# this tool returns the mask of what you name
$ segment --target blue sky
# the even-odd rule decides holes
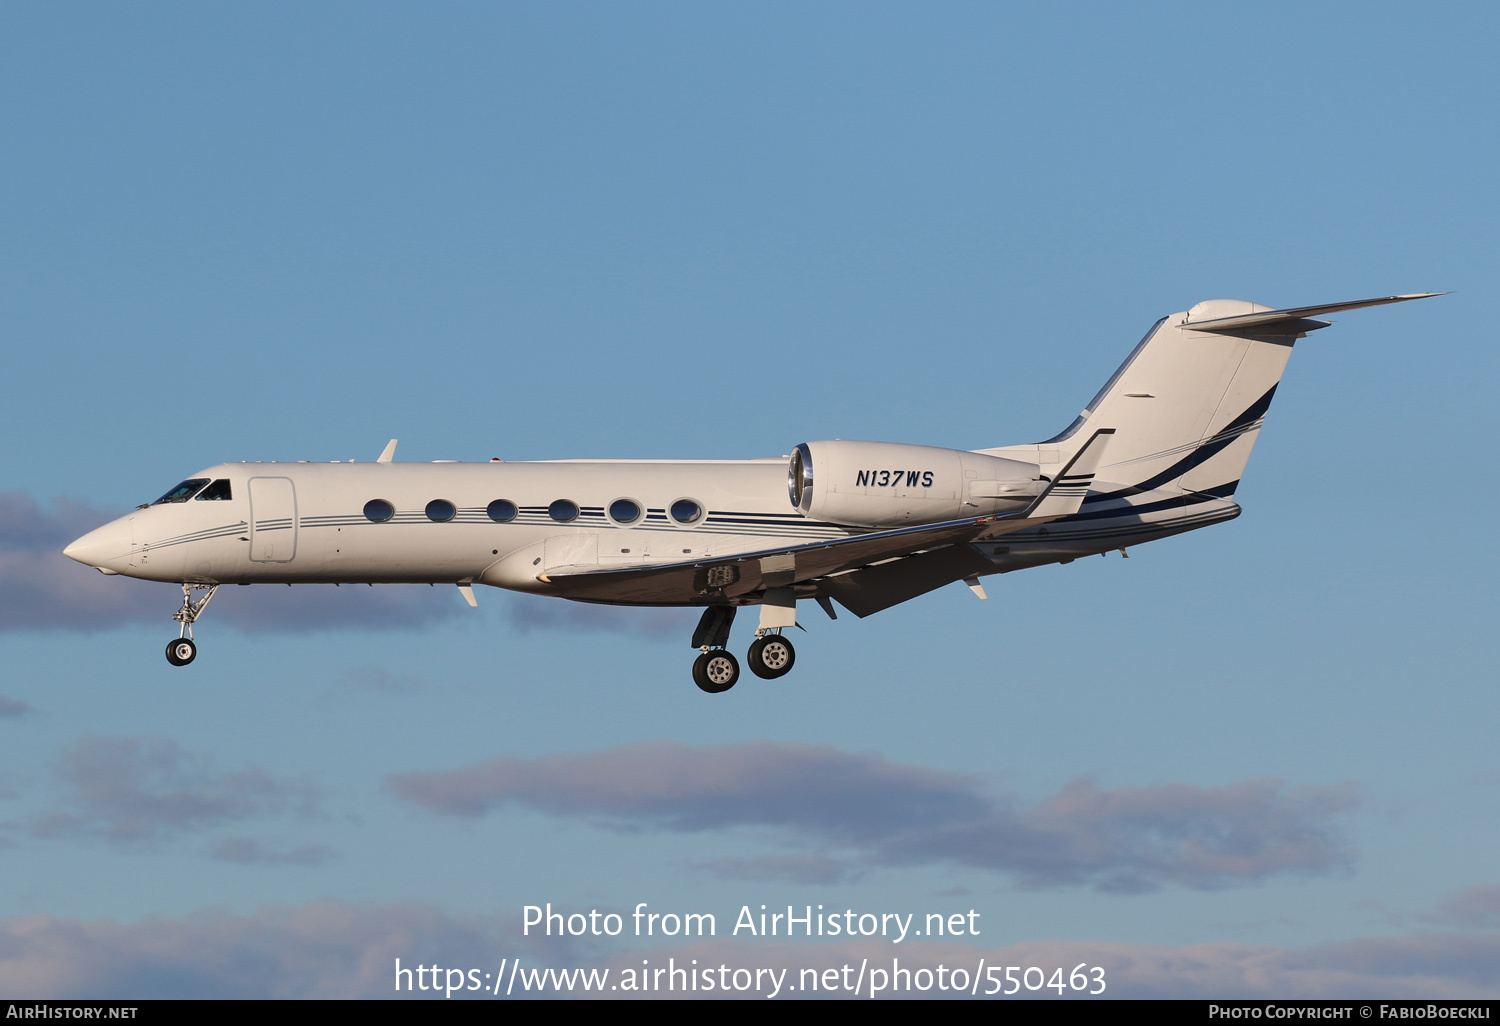
[[[22,996],[385,995],[390,962],[627,964],[647,950],[633,941],[550,947],[519,936],[522,905],[716,912],[776,903],[919,913],[981,910],[986,932],[963,943],[1001,958],[1100,963],[1117,995],[1494,995],[1500,988],[1500,816],[1489,458],[1496,359],[1487,307],[1496,269],[1494,11],[1485,5],[816,5],[20,5],[0,9],[0,306],[6,353],[0,408],[0,992]],[[64,543],[204,466],[234,459],[372,459],[392,436],[404,460],[774,456],[809,438],[865,438],[969,448],[1032,441],[1062,429],[1158,316],[1219,296],[1284,306],[1441,289],[1450,297],[1347,314],[1297,348],[1241,487],[1239,520],[1132,552],[993,579],[985,603],[957,585],[865,620],[808,618],[793,676],[706,697],[689,682],[691,612],[580,609],[484,590],[476,612],[446,589],[238,589],[217,599],[198,630],[203,654],[186,672],[165,664],[172,589],[93,574],[58,555]],[[719,937],[723,958],[804,966],[865,950],[825,941],[772,949]]]

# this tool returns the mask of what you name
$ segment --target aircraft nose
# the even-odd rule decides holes
[[[64,548],[63,555],[91,567],[110,570],[109,564],[126,555],[130,547],[127,528],[122,522],[117,521],[85,534]]]

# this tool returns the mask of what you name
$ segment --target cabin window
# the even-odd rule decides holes
[[[508,500],[499,499],[488,504],[486,512],[490,519],[498,523],[504,523],[515,519],[518,514],[518,508],[516,504]]]
[[[619,525],[628,525],[636,522],[643,516],[643,510],[639,503],[627,498],[620,498],[612,502],[608,509],[610,519]]]
[[[230,480],[224,479],[214,480],[207,488],[206,488],[196,496],[196,500],[202,501],[209,500],[218,500],[227,501],[232,499]]]
[[[670,513],[673,519],[680,524],[687,525],[694,524],[703,518],[703,508],[696,500],[684,498],[674,501],[670,508]]]
[[[395,514],[395,507],[388,501],[381,499],[373,499],[366,503],[363,509],[364,516],[372,522],[379,523],[386,522],[392,519]]]
[[[429,502],[425,508],[425,513],[429,520],[441,523],[453,520],[457,511],[455,505],[448,500],[436,499]]]
[[[548,515],[556,521],[563,523],[574,521],[579,515],[579,506],[575,502],[565,499],[559,499],[552,502],[548,508]]]
[[[187,501],[202,488],[210,483],[209,479],[190,479],[182,482],[155,501],[152,505]]]

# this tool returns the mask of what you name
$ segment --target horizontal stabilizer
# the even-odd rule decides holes
[[[1185,323],[1180,326],[1188,330],[1219,334],[1249,333],[1267,335],[1298,334],[1328,326],[1328,322],[1312,320],[1320,315],[1443,295],[1449,293],[1421,293],[1400,295],[1337,303],[1276,310],[1267,310],[1234,316]]]

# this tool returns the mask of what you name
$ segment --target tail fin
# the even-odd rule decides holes
[[[1212,300],[1159,320],[1066,432],[1036,446],[1038,463],[1068,463],[1095,434],[1082,428],[1088,423],[1115,429],[1106,464],[1097,471],[1099,480],[1124,489],[1123,494],[1162,488],[1230,497],[1235,490],[1296,339],[1330,324],[1315,315],[1440,295],[1434,292],[1280,310],[1245,301]]]

